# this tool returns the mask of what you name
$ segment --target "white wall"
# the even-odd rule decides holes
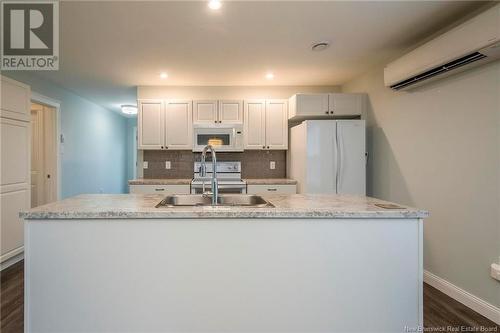
[[[489,265],[499,260],[500,251],[500,62],[493,63],[429,84],[411,93],[393,92],[383,86],[383,67],[379,67],[352,81],[343,86],[344,92],[365,92],[369,94],[368,126],[368,142],[370,157],[368,169],[368,194],[376,197],[430,210],[430,217],[424,222],[424,263],[427,270],[498,307],[500,303],[500,283],[489,277]]]
[[[251,99],[266,98],[281,99],[291,97],[293,94],[303,92],[335,92],[340,91],[340,86],[143,86],[137,88],[137,95],[139,99],[231,99]]]

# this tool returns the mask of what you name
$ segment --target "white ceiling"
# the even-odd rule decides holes
[[[274,1],[252,1],[224,2],[220,12],[209,11],[206,1],[133,2],[101,1],[91,2],[63,1],[60,6],[61,39],[60,70],[56,72],[38,72],[38,76],[48,79],[112,110],[117,110],[120,104],[135,103],[137,85],[337,85],[345,82],[373,66],[389,59],[422,38],[483,4],[476,1],[420,1],[354,2]],[[310,52],[311,42],[329,39],[331,46],[323,52]],[[263,75],[270,70],[276,75],[273,81],[266,80]],[[170,77],[164,81],[158,78],[161,71],[167,71]]]

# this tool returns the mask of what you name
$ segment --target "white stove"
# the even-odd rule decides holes
[[[233,161],[217,161],[217,176],[219,193],[247,193],[247,183],[241,179],[241,162]],[[206,161],[206,177],[201,177],[199,173],[201,162],[194,162],[194,176],[191,185],[191,194],[199,194],[203,192],[203,183],[206,191],[210,190],[211,179],[213,170],[213,165],[211,161]]]

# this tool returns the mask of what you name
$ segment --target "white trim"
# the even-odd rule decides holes
[[[24,247],[22,246],[20,247],[15,249],[1,256],[0,263],[0,271],[1,271],[11,266],[20,261],[24,258]]]
[[[494,322],[500,325],[500,308],[497,307],[474,295],[464,290],[442,278],[441,278],[426,270],[424,272],[424,282],[425,282],[461,303],[475,311]]]
[[[62,173],[61,164],[61,149],[60,144],[61,126],[60,101],[56,100],[33,91],[31,93],[31,101],[32,101],[53,107],[56,109],[56,156],[57,160],[56,164],[57,182],[57,192],[56,194],[57,200],[61,200],[62,186],[61,177]]]

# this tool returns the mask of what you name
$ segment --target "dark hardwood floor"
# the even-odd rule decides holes
[[[22,333],[24,326],[23,320],[24,302],[24,272],[23,261],[21,261],[0,272],[1,287],[0,294],[0,318],[1,323],[0,328],[0,333]]]
[[[500,332],[500,327],[491,321],[444,294],[431,286],[424,284],[424,326],[427,328],[439,328],[439,332],[481,332],[480,327],[489,328],[489,332]],[[1,305],[0,311],[1,317],[1,333],[23,333],[23,305],[24,277],[23,262],[19,262],[1,272],[1,293],[0,291]]]

